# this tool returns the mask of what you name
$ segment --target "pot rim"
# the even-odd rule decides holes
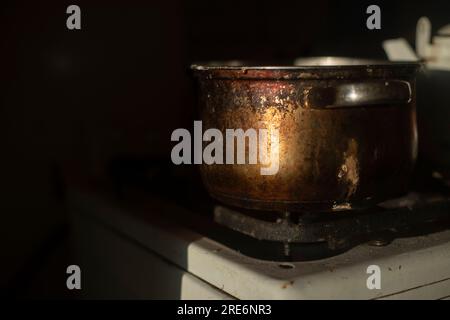
[[[363,68],[372,67],[376,68],[397,67],[407,67],[418,68],[424,64],[419,61],[395,61],[371,59],[331,56],[318,56],[316,57],[310,57],[298,58],[293,61],[293,63],[273,63],[239,60],[212,61],[206,62],[194,63],[189,67],[193,70],[201,71],[208,70],[296,70],[319,69],[331,69],[354,68]]]
[[[423,63],[412,61],[393,61],[342,57],[310,57],[295,59],[293,63],[281,63],[277,64],[265,63],[259,63],[241,60],[217,61],[191,64],[190,68],[195,74],[200,76],[205,75],[210,78],[239,79],[312,79],[334,78],[341,79],[370,77],[371,78],[406,77],[414,76],[419,69],[423,66]]]

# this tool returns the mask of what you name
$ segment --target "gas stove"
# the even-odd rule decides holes
[[[247,236],[247,240],[242,239],[238,245],[228,244],[232,247],[251,256],[268,259],[302,261],[324,258],[341,253],[359,244],[366,243],[372,246],[386,246],[396,238],[424,234],[450,228],[450,197],[440,194],[425,194],[411,193],[404,197],[387,201],[367,210],[350,211],[331,213],[295,213],[285,212],[277,214],[269,212],[252,212],[248,210],[232,209],[219,205],[214,208],[214,222]],[[263,244],[264,251],[260,253],[255,252],[254,247]],[[248,246],[248,242],[257,242]]]
[[[122,181],[113,188],[73,188],[70,194],[75,241],[79,258],[90,271],[91,277],[87,282],[91,290],[84,290],[89,297],[140,298],[226,299],[230,298],[247,299],[328,299],[427,298],[438,299],[450,296],[450,198],[444,189],[427,192],[412,192],[404,197],[387,201],[367,210],[326,213],[261,212],[228,207],[214,201],[196,187],[185,188],[186,184],[165,181],[149,187],[146,183],[127,184]],[[380,288],[369,288],[368,281],[373,266],[379,269],[381,277]],[[178,187],[184,189],[185,193],[179,193]],[[107,285],[98,282],[107,281]]]

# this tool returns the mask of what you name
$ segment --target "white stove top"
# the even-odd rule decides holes
[[[445,299],[450,297],[450,230],[425,236],[397,239],[385,247],[375,247],[364,244],[338,256],[315,261],[286,263],[258,260],[245,256],[191,230],[154,217],[167,215],[173,210],[187,210],[158,199],[148,201],[151,205],[122,207],[104,197],[75,191],[70,194],[75,243],[79,253],[79,262],[86,276],[85,295],[91,298],[122,298],[243,299]]]

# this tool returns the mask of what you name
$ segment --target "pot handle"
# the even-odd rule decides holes
[[[366,81],[358,83],[345,83],[329,87],[311,87],[303,92],[303,104],[305,108],[320,109],[328,109],[354,107],[366,107],[378,105],[393,104],[406,104],[412,101],[412,92],[411,85],[408,81],[398,80],[375,80],[371,81]]]

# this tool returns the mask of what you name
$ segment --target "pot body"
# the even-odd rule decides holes
[[[418,65],[402,64],[389,65],[364,63],[350,66],[251,67],[192,66],[198,80],[200,111],[204,129],[217,128],[225,135],[226,129],[257,129],[278,130],[278,170],[276,174],[262,176],[261,168],[267,164],[202,164],[201,169],[202,179],[211,196],[228,205],[260,210],[279,211],[332,211],[363,207],[406,192],[417,152],[417,139],[415,113],[415,73]]]

